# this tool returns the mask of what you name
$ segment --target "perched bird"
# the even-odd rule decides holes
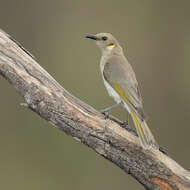
[[[104,112],[109,112],[113,108],[121,104],[122,104],[132,118],[142,146],[147,150],[151,146],[157,147],[157,144],[146,122],[146,117],[143,108],[142,100],[135,74],[131,66],[125,56],[124,56],[122,48],[112,34],[108,33],[99,33],[95,35],[88,35],[85,37],[96,41],[96,43],[101,50],[102,56],[100,61],[100,65],[101,73],[103,78],[104,84],[110,96],[114,98],[116,104],[115,104],[105,109],[104,108]]]

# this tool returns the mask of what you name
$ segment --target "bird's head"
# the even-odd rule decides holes
[[[115,49],[116,47],[118,50],[118,46],[120,48],[119,44],[115,38],[114,38],[112,34],[108,33],[99,33],[95,35],[88,35],[85,37],[96,41],[96,43],[98,46],[102,51],[103,52],[111,51]]]

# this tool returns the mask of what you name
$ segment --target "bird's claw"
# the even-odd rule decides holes
[[[159,151],[160,151],[166,155],[168,155],[167,150],[165,147],[159,147]]]
[[[128,126],[129,125],[129,121],[128,120],[124,120],[126,121],[123,121],[122,125],[124,126]]]
[[[105,119],[108,119],[109,117],[109,111],[108,111],[104,109],[99,111],[105,116]]]

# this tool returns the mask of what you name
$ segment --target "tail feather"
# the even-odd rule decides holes
[[[158,145],[156,141],[147,124],[145,120],[143,121],[140,119],[138,117],[135,112],[134,113],[131,109],[131,116],[133,120],[135,126],[142,145],[145,149],[147,149],[151,146],[158,147]]]

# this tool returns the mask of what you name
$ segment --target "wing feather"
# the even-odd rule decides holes
[[[143,109],[142,100],[138,85],[138,83],[136,79],[135,74],[131,66],[125,58],[123,55],[123,57],[114,55],[107,60],[104,66],[103,75],[105,79],[115,90],[122,98],[141,118],[143,120],[145,119],[145,115]]]

